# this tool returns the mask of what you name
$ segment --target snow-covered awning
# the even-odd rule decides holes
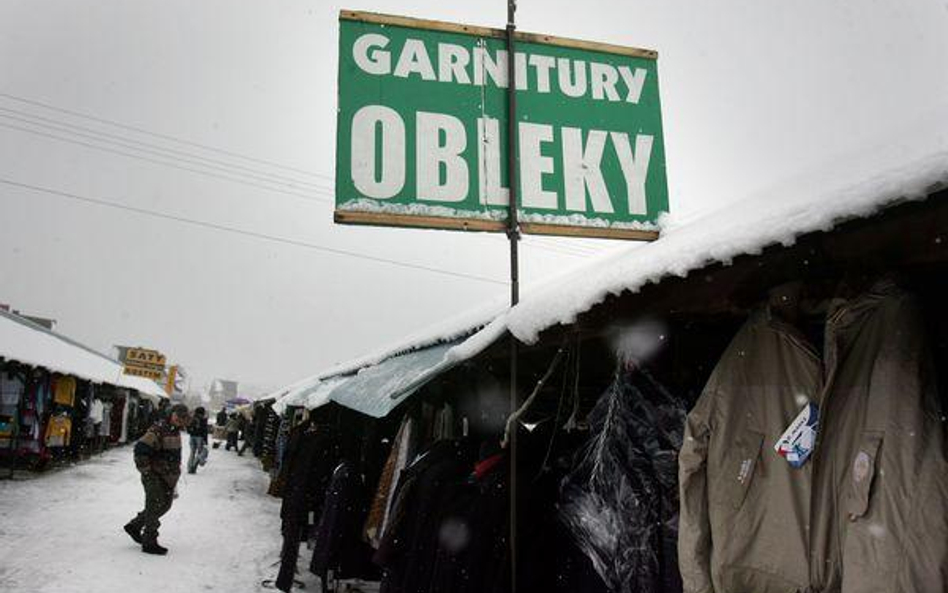
[[[122,366],[119,362],[62,335],[31,322],[17,315],[0,310],[0,357],[32,366],[43,367],[52,371],[73,376],[96,383],[132,389],[153,399],[167,397],[156,383],[143,378],[124,375]]]
[[[801,236],[816,231],[829,231],[844,222],[872,215],[905,201],[923,199],[948,185],[948,152],[925,157],[848,186],[840,178],[811,189],[759,197],[677,226],[669,219],[660,239],[651,243],[632,245],[578,267],[565,274],[524,291],[519,304],[511,309],[502,301],[490,303],[405,338],[400,344],[334,367],[273,394],[279,397],[303,388],[319,395],[299,404],[311,408],[332,401],[378,418],[385,415],[436,375],[477,354],[508,332],[523,343],[534,343],[543,331],[559,324],[568,324],[612,295],[638,291],[647,284],[659,282],[668,277],[681,277],[715,263],[726,263],[739,256],[759,253],[767,246],[776,244],[791,245]],[[342,377],[340,384],[323,385],[328,377]]]
[[[338,365],[328,372],[299,381],[286,389],[273,405],[273,410],[280,414],[289,406],[301,406],[311,410],[333,402],[345,407],[376,418],[383,417],[433,379],[464,361],[475,356],[499,339],[505,333],[502,324],[492,322],[472,335],[389,356],[362,366],[353,373],[352,367]],[[346,375],[339,369],[345,369]]]
[[[447,358],[447,353],[460,343],[456,341],[393,357],[379,364],[361,369],[356,375],[348,377],[331,391],[329,399],[343,406],[376,418],[384,417],[409,396],[444,371],[454,366],[456,362]]]
[[[168,398],[166,392],[155,382],[146,378],[135,376],[125,375],[123,372],[119,377],[117,386],[134,390],[138,392],[140,396],[150,399],[153,403],[157,404],[160,400]]]

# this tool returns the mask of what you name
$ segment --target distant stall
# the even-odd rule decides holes
[[[153,410],[165,395],[158,385],[145,379],[125,375],[119,363],[79,343],[19,316],[0,310],[0,461],[12,467],[23,465],[38,468],[53,460],[78,458],[139,437],[142,433]]]

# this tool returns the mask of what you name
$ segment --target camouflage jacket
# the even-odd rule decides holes
[[[180,475],[181,455],[181,442],[179,429],[171,425],[166,419],[162,419],[152,425],[136,443],[134,449],[134,457],[137,468],[143,475],[152,474],[161,477],[170,487],[174,487]]]

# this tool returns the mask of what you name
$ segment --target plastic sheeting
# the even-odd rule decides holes
[[[273,410],[278,414],[282,414],[288,406],[299,406],[312,410],[329,403],[333,391],[339,386],[347,381],[349,377],[335,377],[325,380],[313,379],[290,388],[287,393],[273,404]]]
[[[384,417],[409,396],[440,374],[464,360],[464,356],[453,356],[452,351],[462,340],[457,340],[394,356],[376,364],[364,367],[355,374],[329,376],[324,378],[314,377],[299,382],[288,388],[277,400],[273,407],[275,413],[282,414],[288,406],[301,406],[311,410],[333,402],[358,412],[377,418]]]
[[[446,356],[449,350],[460,342],[455,341],[390,358],[374,366],[364,368],[346,380],[331,392],[329,399],[348,408],[376,418],[384,417],[406,398],[444,371],[454,366],[458,361]]]
[[[685,406],[644,371],[619,372],[615,381],[601,397],[589,417],[593,437],[582,449],[576,469],[565,479],[561,518],[612,593],[667,593],[681,590],[676,554],[678,499],[677,476],[677,453],[680,448],[685,417]]]

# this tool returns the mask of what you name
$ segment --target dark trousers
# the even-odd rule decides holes
[[[160,518],[171,508],[173,499],[173,488],[169,487],[166,481],[159,476],[152,474],[143,474],[141,478],[145,493],[145,508],[131,521],[135,525],[141,526],[144,540],[153,541],[157,538],[160,525]]]

